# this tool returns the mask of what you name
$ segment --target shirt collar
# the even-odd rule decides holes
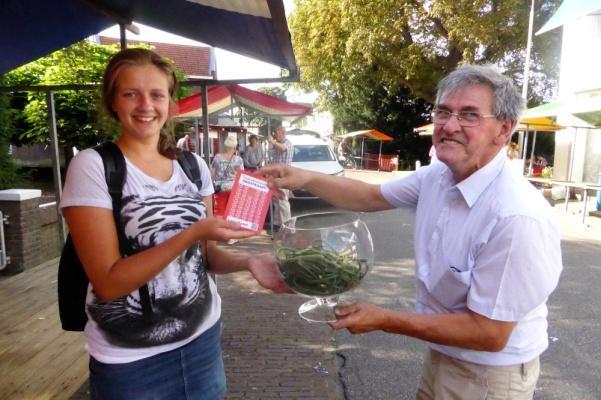
[[[491,182],[496,178],[503,168],[506,162],[506,153],[503,151],[499,151],[497,155],[488,163],[483,167],[479,169],[471,175],[454,186],[462,195],[467,205],[471,208]]]

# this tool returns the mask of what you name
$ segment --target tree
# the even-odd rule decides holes
[[[94,44],[88,41],[82,41],[18,68],[6,74],[7,83],[12,86],[25,85],[47,85],[100,83],[104,69],[110,56],[118,50],[115,46],[103,46]],[[99,107],[99,90],[66,90],[54,92],[54,96],[59,144],[68,148],[72,147],[85,148],[97,143],[106,137],[102,127],[98,112]],[[17,132],[13,139],[13,143],[42,143],[48,141],[47,108],[45,92],[25,92],[14,94],[11,106],[16,110],[22,110],[17,116],[16,122]]]
[[[521,0],[476,0],[472,1],[440,0],[435,1],[399,0],[297,0],[297,8],[290,21],[294,47],[302,75],[302,85],[327,97],[345,94],[349,87],[361,85],[367,71],[377,81],[381,81],[394,92],[404,85],[417,97],[433,103],[436,83],[460,63],[497,63],[520,81],[523,62],[522,53],[526,43],[530,2]],[[542,71],[549,72],[548,78],[555,79],[557,70],[552,67],[558,60],[542,52],[550,42],[558,43],[558,35],[537,38],[537,42],[544,42],[545,46],[534,45],[533,68],[535,73]],[[553,12],[561,0],[546,0],[537,8],[536,23],[539,27]]]
[[[105,46],[87,41],[77,43],[11,71],[5,75],[6,84],[11,86],[85,84],[101,83],[104,71],[110,57],[120,49],[115,45]],[[117,135],[117,124],[101,110],[99,90],[66,90],[54,92],[54,97],[59,145],[64,146],[66,161],[72,157],[71,147],[86,148]],[[15,130],[11,138],[12,143],[20,144],[43,143],[49,141],[48,131],[46,94],[42,92],[21,92],[12,94],[11,107],[15,116]],[[180,94],[184,94],[192,90],[190,88],[180,89]],[[182,79],[183,74],[177,70],[178,79]],[[136,47],[150,48],[150,46],[141,45]]]
[[[300,87],[320,93],[319,102],[334,115],[338,130],[346,131],[360,129],[375,128],[395,137],[395,142],[386,149],[396,148],[400,150],[400,157],[408,162],[418,159],[425,161],[429,141],[414,135],[413,128],[427,121],[430,108],[434,100],[437,82],[461,63],[495,63],[519,84],[521,84],[530,5],[530,1],[518,0],[475,0],[470,2],[451,0],[296,0],[296,12],[291,17],[290,24],[294,48],[301,71]],[[535,37],[532,55],[530,101],[535,104],[552,96],[556,82],[558,61],[559,32]],[[547,21],[561,0],[539,0],[535,20],[535,30]]]
[[[0,190],[12,188],[19,178],[18,167],[10,156],[8,151],[9,145],[9,138],[13,132],[12,113],[8,107],[9,97],[7,93],[0,93]],[[4,84],[4,78],[0,75],[0,85]]]

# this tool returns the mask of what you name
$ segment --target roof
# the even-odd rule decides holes
[[[201,0],[97,0],[93,1],[63,0],[3,0],[0,18],[0,69],[1,74],[97,33],[117,23],[129,24],[134,20],[152,27],[256,59],[286,68],[295,76],[298,72],[289,33],[282,0],[225,1]]]
[[[369,130],[364,130],[356,131],[341,135],[337,136],[337,138],[343,138],[360,136],[361,137],[381,141],[392,141],[395,139],[390,136],[378,131],[374,129]]]
[[[560,111],[562,107],[561,103],[544,103],[544,104],[525,110],[522,116],[522,119],[536,118],[541,117],[556,117]]]
[[[564,127],[557,124],[555,120],[562,107],[561,103],[544,103],[544,104],[525,110],[520,120],[520,124],[517,129],[522,130],[526,129],[534,131],[555,131],[563,129]]]
[[[208,77],[212,76],[209,70],[210,64],[211,48],[207,46],[196,46],[145,41],[127,40],[128,46],[135,46],[144,43],[152,46],[159,55],[170,59],[179,68],[182,73],[188,77]],[[100,44],[118,44],[120,40],[110,37],[100,36]]]
[[[555,13],[535,35],[539,35],[576,20],[581,17],[592,13],[601,9],[601,0],[565,0],[557,10]]]
[[[554,119],[560,114],[572,114],[588,124],[595,127],[601,127],[601,99],[597,97],[591,97],[589,98],[583,98],[571,101],[567,103],[546,103],[536,107],[529,109],[525,111],[521,121],[522,124],[536,124],[546,120],[545,124],[549,127],[549,125],[555,126],[559,129],[564,128],[554,123]],[[558,130],[556,129],[544,129],[544,127],[539,130]]]
[[[233,102],[237,105],[248,107],[261,112],[266,115],[273,116],[283,119],[286,117],[293,117],[297,118],[310,114],[312,110],[311,107],[291,102],[237,85],[224,85],[211,87],[208,91],[208,114],[216,114],[231,107]],[[175,116],[182,117],[198,117],[202,116],[202,96],[199,92],[178,101],[179,113]]]
[[[309,134],[301,134],[297,135],[286,135],[286,138],[295,145],[328,145],[328,141],[326,139]]]

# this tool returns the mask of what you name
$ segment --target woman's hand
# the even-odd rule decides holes
[[[199,240],[223,241],[227,241],[231,239],[243,239],[255,235],[255,233],[247,230],[242,230],[239,223],[224,220],[223,218],[217,217],[211,217],[199,221],[193,224],[193,228]]]
[[[274,257],[267,254],[261,254],[263,255],[250,256],[249,261],[248,270],[262,287],[269,289],[276,293],[291,293],[291,291],[283,280]]]

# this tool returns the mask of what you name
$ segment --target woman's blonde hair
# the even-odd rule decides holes
[[[113,104],[116,91],[116,83],[119,75],[123,69],[132,66],[138,66],[153,65],[164,73],[168,81],[168,88],[171,105],[174,106],[176,101],[175,97],[178,87],[178,82],[173,65],[151,50],[140,48],[128,48],[120,51],[112,56],[106,68],[103,79],[102,92],[102,103],[105,110],[112,118],[118,121],[118,115],[113,109]],[[159,153],[171,159],[176,159],[180,152],[176,145],[173,134],[173,127],[169,119],[161,131],[158,146]]]
[[[236,149],[237,145],[237,140],[230,136],[229,136],[225,138],[224,142],[224,146],[227,148],[232,149]]]

